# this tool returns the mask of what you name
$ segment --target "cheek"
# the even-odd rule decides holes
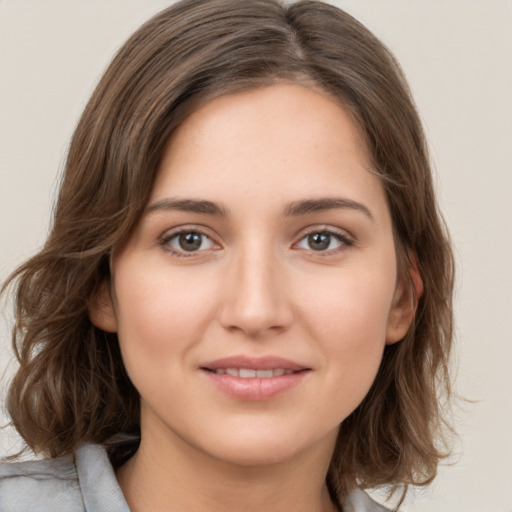
[[[303,294],[304,300],[301,307],[306,311],[312,329],[320,333],[322,338],[329,339],[342,337],[343,343],[350,345],[354,344],[358,345],[366,340],[384,343],[387,323],[394,292],[394,278],[392,272],[390,277],[379,279],[366,278],[353,275],[337,279],[336,276],[330,279],[327,286],[319,286],[318,280],[315,286],[309,286],[310,293]]]
[[[394,274],[392,270],[386,277],[382,278],[360,275],[330,280],[330,286],[323,290],[317,288],[309,294],[302,305],[307,325],[312,337],[322,346],[325,366],[335,371],[328,372],[331,386],[343,393],[345,398],[352,395],[355,407],[365,395],[372,383],[380,365],[385,344],[388,318],[394,291]],[[337,286],[332,285],[337,282]]]
[[[189,349],[198,343],[205,326],[210,320],[214,310],[212,301],[216,294],[212,281],[198,276],[192,281],[185,276],[167,273],[161,269],[150,270],[146,267],[140,277],[133,273],[125,272],[123,267],[119,266],[116,278],[119,285],[116,290],[120,300],[117,309],[117,314],[119,329],[118,333],[122,350],[128,367],[130,359],[136,363],[140,358],[153,359],[152,364],[174,364],[175,358],[164,359],[163,355],[181,353]]]

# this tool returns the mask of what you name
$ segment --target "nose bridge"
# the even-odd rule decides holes
[[[225,291],[221,314],[221,322],[226,328],[239,330],[252,337],[258,337],[270,331],[283,330],[291,320],[291,312],[287,294],[286,277],[275,251],[270,242],[259,239],[252,239],[235,250],[226,276]]]

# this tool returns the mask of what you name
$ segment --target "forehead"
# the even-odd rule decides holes
[[[279,135],[283,136],[289,122],[292,121],[296,137],[300,132],[309,137],[314,136],[319,126],[328,124],[338,132],[334,136],[348,138],[364,150],[364,145],[359,126],[343,103],[320,87],[308,82],[303,84],[283,81],[240,92],[221,94],[203,102],[194,112],[185,119],[177,130],[177,134],[183,135],[183,131],[189,137],[193,134],[199,137],[203,132],[214,129],[233,128],[235,124],[240,129],[244,128],[243,120],[249,116],[255,123],[265,123],[268,135],[272,137],[274,133],[267,130],[276,127]],[[271,119],[279,119],[281,125],[271,125]],[[176,132],[170,143],[178,138]],[[318,132],[319,137],[326,134]]]
[[[306,193],[313,197],[331,195],[335,191],[356,200],[384,198],[381,182],[371,171],[369,160],[359,127],[345,107],[321,90],[288,83],[282,83],[251,91],[221,96],[208,101],[187,118],[172,135],[163,154],[151,199],[154,202],[169,196],[183,195],[189,197],[209,195],[220,201],[233,201],[235,192],[244,197],[248,204],[253,197],[268,204],[281,200],[301,200]]]

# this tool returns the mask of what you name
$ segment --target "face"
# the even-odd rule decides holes
[[[371,169],[358,130],[345,109],[324,93],[296,85],[280,84],[258,90],[215,98],[189,117],[172,136],[163,155],[154,189],[146,211],[130,239],[113,260],[113,293],[90,313],[94,323],[105,330],[117,331],[126,369],[141,397],[142,439],[159,436],[207,456],[238,464],[259,464],[289,460],[301,454],[331,450],[340,424],[363,400],[377,373],[385,345],[402,339],[410,323],[401,286],[397,286],[396,260],[391,221],[383,187]]]

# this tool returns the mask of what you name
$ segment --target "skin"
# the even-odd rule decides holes
[[[91,320],[104,330],[118,333],[124,364],[141,397],[141,445],[137,453],[117,472],[118,480],[132,510],[226,511],[230,510],[325,511],[333,509],[324,481],[340,423],[357,407],[367,393],[377,373],[385,346],[404,337],[414,314],[410,290],[397,283],[396,257],[390,215],[383,187],[372,172],[358,128],[344,107],[319,90],[291,84],[278,85],[214,99],[191,115],[172,136],[163,155],[154,189],[147,209],[127,244],[114,256],[112,294],[106,286],[91,311]],[[299,384],[264,400],[247,400],[220,391],[202,368],[209,361],[234,355],[283,357],[308,368]],[[176,209],[169,203],[178,200],[208,201],[217,205],[224,215]],[[290,213],[291,205],[324,198],[343,198],[342,206]],[[175,230],[203,233],[198,250],[184,251]],[[307,235],[329,232],[327,249]]]

